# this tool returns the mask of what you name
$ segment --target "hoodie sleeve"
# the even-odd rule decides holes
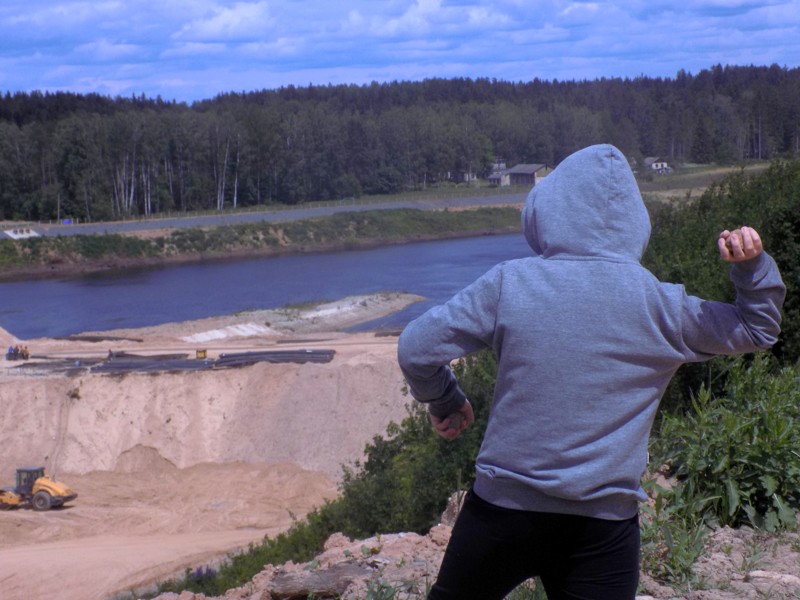
[[[766,253],[762,252],[759,256],[751,260],[730,265],[730,278],[736,290],[735,304],[707,301],[689,295],[684,306],[684,340],[691,351],[698,354],[693,360],[703,360],[712,355],[745,353],[768,348],[775,344],[780,333],[781,311],[786,289],[774,260]]]
[[[416,400],[428,404],[430,413],[442,418],[461,408],[466,399],[449,366],[451,361],[492,345],[502,275],[501,266],[497,266],[444,304],[433,308],[409,324],[400,336],[398,344],[398,360],[412,395]]]

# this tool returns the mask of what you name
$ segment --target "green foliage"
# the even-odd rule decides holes
[[[248,551],[229,556],[227,561],[211,574],[208,569],[187,570],[182,579],[165,582],[159,585],[158,593],[188,591],[209,595],[222,595],[229,589],[240,586],[249,581],[262,570],[265,564],[282,564],[287,561],[293,561],[297,563],[309,561],[322,550],[323,543],[332,534],[340,530],[335,519],[339,513],[334,502],[309,513],[304,521],[295,521],[288,531],[273,538],[266,538],[260,545],[251,545]]]
[[[769,531],[796,527],[796,514],[800,508],[800,405],[799,369],[795,366],[776,369],[766,354],[760,353],[749,366],[742,358],[733,363],[726,381],[724,396],[714,396],[704,387],[692,400],[692,411],[684,415],[665,415],[653,445],[653,450],[659,460],[673,465],[680,481],[679,488],[681,497],[702,503],[702,510],[692,509],[710,522],[734,526],[746,524]]]
[[[375,437],[367,448],[364,464],[356,463],[355,469],[345,468],[342,488],[343,532],[354,537],[363,537],[385,532],[410,531],[425,533],[437,520],[454,490],[467,488],[474,477],[474,463],[485,428],[491,403],[496,366],[493,355],[487,351],[466,358],[457,365],[456,372],[462,387],[473,405],[476,421],[457,440],[447,441],[436,435],[430,424],[426,408],[416,404],[401,425],[391,424],[385,437]]]
[[[703,550],[708,529],[702,518],[705,507],[705,499],[698,499],[684,496],[681,489],[666,490],[657,485],[654,480],[648,480],[642,483],[649,495],[655,497],[652,506],[644,505],[641,510],[641,544],[642,568],[657,580],[670,584],[685,585],[693,583],[695,579],[693,567]]]
[[[9,239],[0,239],[0,268],[19,265],[21,261],[17,247],[13,240]]]
[[[89,266],[94,262],[104,261],[110,258],[125,260],[156,256],[161,254],[157,244],[150,240],[143,240],[138,238],[111,234],[100,235],[45,237],[26,238],[19,240],[0,240],[0,266],[13,267],[26,267],[49,266],[67,263],[78,263]]]
[[[539,578],[535,578],[535,580],[528,581],[515,588],[510,594],[506,596],[505,600],[547,600],[547,596],[544,590],[544,587]]]
[[[749,178],[742,173],[730,175],[707,189],[698,200],[679,203],[648,203],[653,229],[650,244],[642,262],[661,280],[683,282],[688,292],[699,296],[724,300],[732,299],[733,290],[729,282],[727,267],[718,260],[716,241],[720,231],[746,225],[755,227],[759,232],[769,253],[775,257],[783,272],[796,268],[792,261],[797,258],[793,239],[797,234],[791,228],[793,220],[800,219],[800,161],[776,161],[764,172]]]
[[[710,188],[697,200],[675,204],[656,203],[648,204],[653,226],[653,234],[643,262],[660,280],[682,282],[688,293],[715,300],[732,301],[734,290],[729,280],[729,267],[718,259],[716,239],[723,228],[733,229],[745,224],[757,228],[763,240],[765,248],[778,264],[787,288],[787,297],[783,312],[782,333],[778,343],[771,351],[782,363],[791,364],[800,358],[800,161],[774,161],[767,170],[751,178],[745,177],[743,173],[731,175]],[[705,364],[684,365],[671,383],[661,405],[668,411],[687,409],[689,395],[702,384],[711,392],[718,393],[725,380],[727,369],[727,359],[715,359]]]
[[[383,243],[421,239],[438,238],[454,235],[467,235],[485,231],[519,231],[519,209],[507,207],[484,207],[473,210],[449,211],[429,211],[412,209],[381,210],[338,214],[324,218],[290,222],[282,225],[283,232],[292,245],[315,243],[319,244],[379,240]]]
[[[87,259],[99,259],[111,256],[134,258],[152,254],[150,242],[132,237],[111,234],[107,235],[74,236],[74,247],[76,254]]]
[[[757,205],[769,216],[763,232],[769,243],[768,250],[779,266],[787,289],[787,295],[783,310],[782,336],[774,351],[786,364],[800,360],[800,161],[774,163],[768,172],[753,182],[747,201]]]
[[[460,78],[378,84],[294,87],[240,94],[226,94],[190,105],[143,98],[105,98],[95,95],[17,93],[0,96],[0,218],[42,220],[70,217],[96,221],[151,215],[173,211],[211,210],[326,200],[452,185],[466,174],[488,175],[492,162],[556,164],[571,152],[590,144],[611,141],[630,157],[663,156],[673,163],[684,163],[689,159],[722,162],[796,155],[799,68],[770,67],[716,67],[692,75],[681,71],[676,78],[612,78],[575,82],[517,82]]]

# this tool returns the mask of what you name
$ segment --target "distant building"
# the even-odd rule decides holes
[[[662,174],[671,172],[671,169],[668,164],[667,161],[660,157],[648,157],[644,159],[644,165],[646,169]]]
[[[522,185],[534,185],[552,170],[543,164],[523,164],[516,165],[509,169],[505,169],[494,171],[488,178],[489,182],[497,186]]]

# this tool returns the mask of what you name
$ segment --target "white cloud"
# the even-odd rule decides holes
[[[376,32],[380,35],[394,36],[404,34],[418,35],[429,33],[432,23],[441,11],[441,0],[417,0],[399,17],[390,19],[378,25]]]
[[[224,52],[227,48],[224,43],[211,43],[189,42],[172,46],[164,50],[161,54],[162,58],[181,57],[194,57],[206,55],[213,56]]]
[[[60,32],[71,31],[76,37],[82,33],[80,28],[87,24],[91,24],[111,18],[124,12],[126,7],[124,3],[112,0],[107,2],[38,2],[46,5],[32,10],[30,4],[21,4],[8,7],[4,11],[8,16],[1,21],[11,27],[18,28],[13,34],[23,36],[29,33],[46,35],[53,32]]]
[[[422,79],[428,77],[493,77],[518,81],[534,77],[563,79],[637,75],[672,76],[681,68],[693,73],[716,64],[777,64],[800,67],[800,0],[718,0],[678,1],[613,0],[608,2],[569,0],[340,0],[331,3],[312,0],[111,0],[96,2],[83,0],[4,0],[0,5],[0,62],[2,73],[0,92],[39,89],[80,89],[95,85],[100,93],[124,93],[127,85],[132,92],[188,99],[211,97],[222,91],[278,86]]]
[[[188,39],[195,41],[242,40],[262,37],[267,29],[271,29],[276,21],[271,16],[267,2],[236,2],[231,8],[223,7],[217,8],[212,15],[206,18],[196,19],[185,25],[175,34],[175,38]]]
[[[562,41],[567,40],[570,36],[570,31],[568,28],[555,26],[551,24],[546,24],[539,28],[533,28],[514,31],[511,35],[511,41],[515,44],[527,45],[532,44],[544,44],[550,42]]]
[[[512,21],[509,16],[491,7],[483,6],[470,7],[467,11],[468,21],[471,25],[488,28],[509,25]]]
[[[361,13],[357,10],[350,10],[348,12],[346,21],[342,25],[347,28],[352,28],[356,29],[361,27],[366,24],[366,20]]]
[[[585,16],[591,15],[597,13],[601,8],[599,4],[594,2],[572,2],[565,7],[559,14],[562,16],[576,15]]]
[[[274,56],[275,54],[285,56],[297,55],[305,44],[303,38],[295,38],[281,37],[269,42],[254,42],[241,45],[239,49],[242,53],[249,55],[255,58],[262,58],[266,56]]]
[[[75,54],[93,58],[93,60],[104,62],[127,58],[131,58],[141,54],[141,47],[135,44],[113,43],[105,39],[102,39],[88,43],[78,45],[75,50]]]

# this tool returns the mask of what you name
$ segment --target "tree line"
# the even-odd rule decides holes
[[[644,157],[659,156],[675,163],[733,162],[800,155],[800,69],[773,66],[723,67],[718,65],[695,75],[681,71],[673,78],[604,78],[588,81],[549,81],[511,82],[492,79],[440,79],[379,84],[293,87],[244,93],[228,93],[189,105],[144,97],[117,98],[66,93],[7,93],[0,98],[0,218],[38,221],[70,218],[97,221],[180,212],[332,200],[448,184],[458,175],[486,176],[495,162],[556,164],[574,150],[598,142],[611,142],[640,163]]]

